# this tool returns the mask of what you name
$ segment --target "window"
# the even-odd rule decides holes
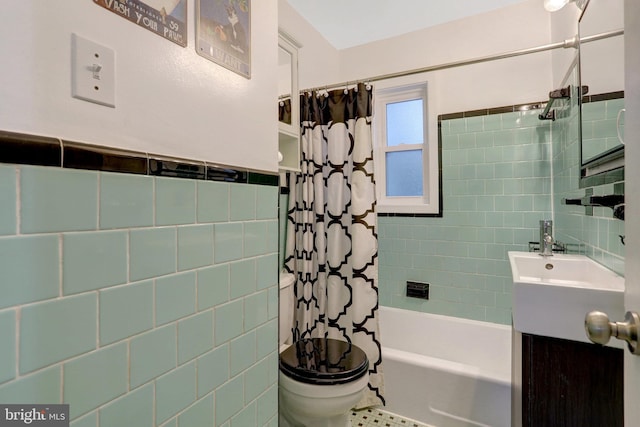
[[[440,215],[438,159],[437,137],[429,139],[427,107],[427,87],[426,83],[405,86],[376,89],[374,117],[375,164],[376,168],[378,199],[378,212],[383,213],[415,213]]]

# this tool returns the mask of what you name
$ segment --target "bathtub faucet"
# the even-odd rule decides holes
[[[545,257],[549,256],[553,256],[553,250],[554,240],[552,236],[552,220],[540,220],[540,255]]]

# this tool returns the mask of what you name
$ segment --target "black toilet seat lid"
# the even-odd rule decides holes
[[[281,353],[279,363],[281,372],[297,381],[311,384],[324,385],[344,384],[355,380],[365,375],[369,367],[369,362],[363,350],[348,342],[327,338],[312,338],[298,341]]]

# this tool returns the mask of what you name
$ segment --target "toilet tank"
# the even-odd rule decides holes
[[[286,344],[291,344],[291,329],[293,325],[294,313],[294,291],[295,275],[282,270],[280,274],[279,283],[279,346],[281,347]]]

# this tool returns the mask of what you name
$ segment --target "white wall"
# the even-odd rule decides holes
[[[389,39],[341,51],[342,79],[349,80],[465,60],[547,44],[549,40],[549,25],[547,15],[539,0],[528,0],[508,7]],[[545,99],[551,87],[550,53],[542,53],[445,70],[425,76],[430,80],[435,76],[438,84],[431,87],[444,95],[437,102],[437,114],[516,104]]]
[[[188,0],[188,46],[183,48],[86,0],[43,1],[39,0],[20,0],[5,6],[0,18],[0,129],[58,137],[65,139],[159,154],[203,160],[228,165],[267,171],[277,171],[277,0],[252,1],[252,78],[248,80],[197,55],[195,48],[195,0]],[[71,98],[70,47],[72,32],[113,49],[116,56],[116,108],[111,108]]]
[[[581,66],[582,84],[589,86],[589,94],[595,94],[623,90],[624,86],[624,37],[619,36],[603,40],[587,43],[581,45]],[[580,33],[581,37],[587,36],[624,28],[624,0],[591,0],[580,23]]]
[[[589,94],[596,94],[624,90],[624,36],[619,36],[588,43],[582,43],[580,48],[582,84],[589,86]],[[579,34],[581,38],[624,28],[624,13],[623,0],[591,0],[579,25],[578,22],[581,12],[573,3],[559,11],[549,15],[551,19],[551,32],[553,40],[569,39]],[[554,51],[553,62],[554,86],[560,87],[573,57],[568,50]]]
[[[321,86],[340,79],[340,56],[338,51],[294,9],[290,6],[287,0],[278,0],[278,26],[302,46],[298,51],[299,59],[299,86],[300,90]]]
[[[336,77],[330,72],[317,86],[359,80],[382,75],[518,50],[548,44],[550,35],[548,15],[539,0],[530,0],[505,8],[392,38],[339,51],[340,75]],[[375,82],[375,87],[379,89],[390,86],[402,85],[420,81],[428,81],[428,91],[429,141],[437,141],[437,115],[442,114],[540,101],[545,101],[552,87],[551,52],[545,52],[512,58]],[[300,59],[301,79],[306,79],[305,70],[312,70],[316,74],[327,66],[326,56],[319,55],[313,58]],[[287,24],[287,17],[280,13],[280,26]]]
[[[304,44],[300,52],[300,76],[302,88],[351,82],[377,76],[546,45],[550,43],[550,24],[549,17],[540,0],[530,0],[494,11],[403,35],[339,51],[338,57],[320,40],[316,31],[284,1],[280,0],[279,27],[289,31]],[[548,92],[552,90],[551,51],[529,55],[375,82],[377,89],[428,80],[428,122],[429,141],[437,141],[437,115],[449,113],[548,100]],[[339,67],[339,74],[335,70],[336,63]]]
[[[548,14],[550,20],[551,32],[551,39],[555,42],[559,42],[565,40],[576,39],[578,36],[578,20],[581,12],[575,3],[571,3],[562,9],[556,12]],[[578,52],[578,48],[574,49],[560,49],[552,51],[553,87],[557,89],[565,85],[565,81],[569,70],[577,60]]]
[[[383,74],[419,68],[542,45],[550,43],[549,17],[540,0],[529,0],[506,8],[396,37],[339,51],[338,57],[325,45],[316,51],[317,45],[300,40],[305,46],[301,49],[300,66],[301,87],[319,86],[363,79]],[[430,73],[425,76],[430,82],[430,95],[439,97],[432,107],[432,114],[439,114],[536,101],[547,100],[548,91],[552,90],[551,53],[542,53]],[[304,19],[295,13],[285,0],[280,0],[279,26],[285,29],[295,28],[297,37],[311,37],[317,34]],[[415,77],[401,80],[408,81],[419,79]],[[339,74],[335,69],[337,63]]]

